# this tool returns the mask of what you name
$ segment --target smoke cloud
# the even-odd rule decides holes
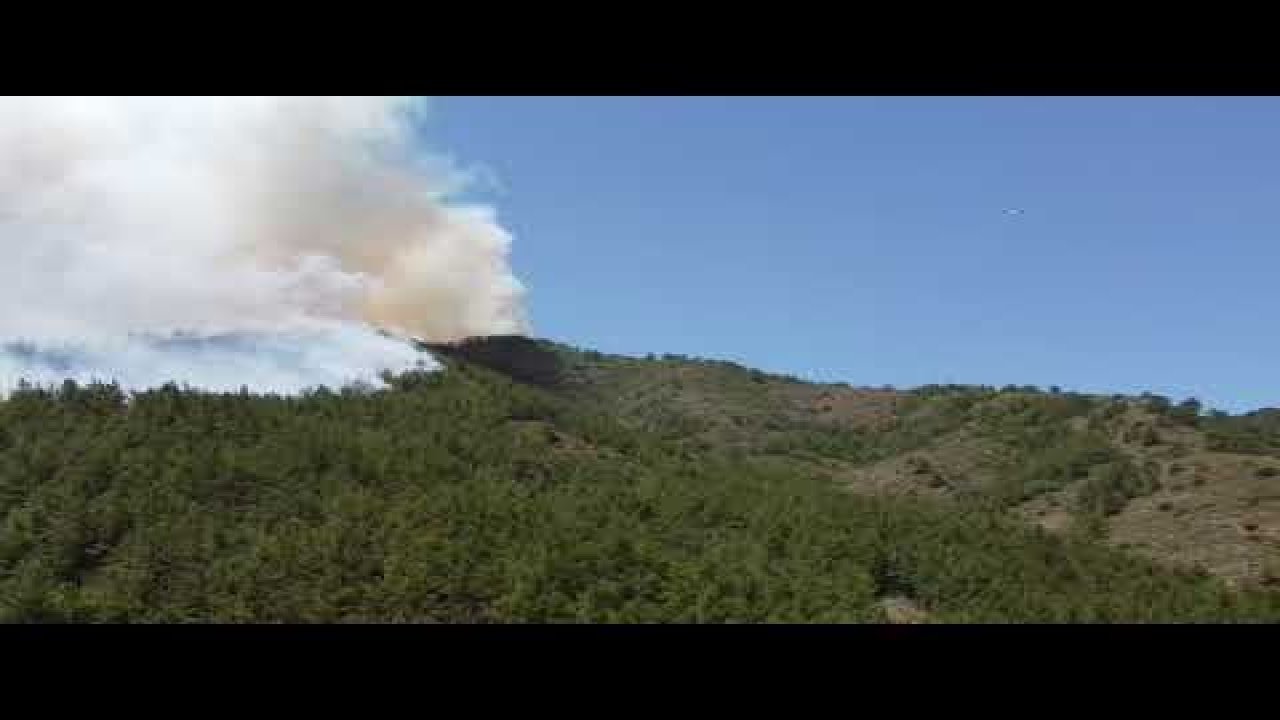
[[[254,391],[293,395],[318,387],[383,386],[381,371],[438,370],[435,360],[419,351],[410,343],[383,336],[358,326],[336,326],[323,332],[239,333],[216,335],[175,334],[167,336],[139,336],[90,342],[36,344],[13,342],[0,346],[0,380],[8,384],[0,392],[11,392],[21,380],[40,387],[57,386],[68,378],[80,383],[115,382],[127,389],[153,388],[172,382],[212,392],[236,392],[244,388]]]
[[[199,386],[279,390],[377,377],[378,370],[400,370],[421,358],[410,345],[372,331],[372,326],[437,342],[474,335],[526,333],[522,288],[507,264],[510,241],[491,208],[453,203],[466,178],[420,147],[414,122],[423,109],[419,99],[399,97],[6,97],[0,105],[0,340],[29,342],[49,352],[0,350],[0,392],[20,377],[49,380],[63,371],[136,385],[177,380]],[[178,331],[222,342],[166,344],[157,340]]]

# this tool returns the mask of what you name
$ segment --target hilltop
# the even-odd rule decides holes
[[[428,345],[445,369],[396,375],[384,393],[319,391],[296,397],[193,393],[170,386],[127,398],[114,386],[26,388],[0,404],[0,618],[9,621],[787,622],[1274,621],[1280,618],[1275,535],[1280,519],[1280,415],[1272,410],[1230,418],[1160,398],[1090,396],[1033,389],[950,386],[900,390],[809,383],[728,363],[673,356],[628,359],[518,336]]]

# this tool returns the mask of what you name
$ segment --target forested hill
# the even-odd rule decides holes
[[[112,386],[25,389],[0,404],[0,619],[9,622],[128,621],[685,622],[1280,621],[1280,597],[1273,588],[1280,488],[1280,426],[1275,413],[1223,418],[1157,398],[1106,398],[1015,388],[934,387],[910,391],[814,385],[729,364],[680,358],[619,358],[521,338],[495,338],[431,347],[446,369],[398,376],[386,392],[320,390],[299,398],[202,394],[171,387],[129,396]]]

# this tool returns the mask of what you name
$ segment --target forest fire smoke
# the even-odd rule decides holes
[[[463,175],[421,148],[416,123],[423,108],[419,99],[398,97],[10,97],[0,99],[0,246],[6,258],[0,269],[0,341],[31,343],[0,350],[0,392],[20,377],[49,382],[61,373],[141,385],[170,381],[275,390],[369,378],[422,360],[412,345],[373,331],[373,326],[434,341],[526,331],[522,287],[508,266],[509,238],[490,207],[454,203]],[[177,331],[190,334],[185,342],[157,342]],[[200,336],[222,338],[221,342],[189,343]]]

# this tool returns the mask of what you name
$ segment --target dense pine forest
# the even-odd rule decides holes
[[[25,387],[0,403],[0,620],[7,622],[639,622],[1273,622],[1280,619],[1269,530],[1280,485],[1280,413],[1227,416],[1161,398],[1087,396],[1035,388],[931,387],[908,391],[811,384],[723,363],[678,357],[619,358],[516,337],[430,347],[446,364],[442,371],[389,377],[389,389],[318,390],[298,397],[200,393],[174,386],[129,395],[113,385]],[[1228,520],[1201,508],[1212,491],[1214,508],[1240,508],[1244,536],[1210,535]]]

